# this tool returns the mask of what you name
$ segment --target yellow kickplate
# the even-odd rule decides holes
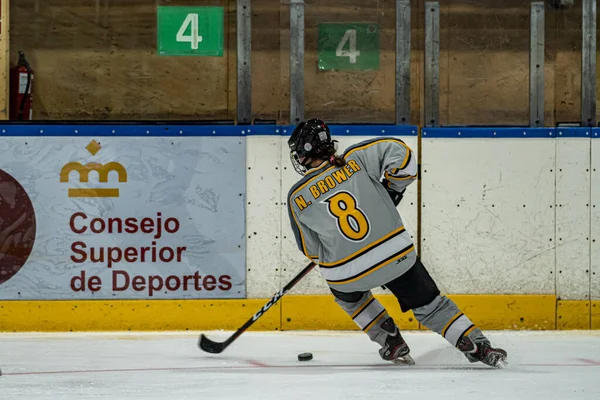
[[[590,301],[578,300],[559,300],[557,304],[557,330],[575,330],[590,329],[591,313]]]
[[[600,301],[592,301],[591,304],[591,329],[600,329]]]
[[[552,295],[448,295],[468,318],[481,329],[494,330],[556,330],[556,298]]]
[[[0,331],[10,332],[33,331],[49,332],[56,331],[102,331],[123,330],[140,331],[237,329],[265,305],[269,299],[238,300],[141,300],[107,301],[99,300],[77,301],[0,301]],[[556,297],[549,295],[456,295],[450,296],[467,316],[482,329],[556,329],[557,306]],[[252,326],[251,330],[357,330],[358,328],[347,314],[336,304],[332,295],[287,295],[271,308]],[[419,325],[411,312],[402,313],[394,295],[376,295],[401,329],[408,330],[419,329]],[[560,325],[564,329],[574,329],[585,326],[584,319],[574,308],[582,305],[566,302],[562,306],[565,311],[570,307],[571,313],[557,313],[562,316]],[[593,329],[600,329],[600,301],[591,302],[591,319]]]
[[[264,305],[269,299],[254,299],[250,300],[163,300],[89,301],[0,301],[0,331],[10,332],[33,331],[102,331],[121,330],[144,331],[189,330],[236,330]],[[280,328],[280,303],[270,308],[252,327],[253,330],[275,330]]]
[[[335,301],[333,295],[293,295],[282,298],[282,330],[358,330],[359,328],[340,306]],[[377,295],[375,296],[386,309],[401,330],[417,330],[419,325],[411,312],[402,313],[396,298],[392,295]]]

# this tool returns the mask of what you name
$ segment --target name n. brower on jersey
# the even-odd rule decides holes
[[[355,160],[350,159],[345,166],[340,169],[334,171],[323,178],[318,180],[314,184],[309,187],[309,189],[314,199],[318,199],[321,195],[326,193],[340,184],[346,181],[350,178],[357,172],[361,170],[361,168]],[[306,201],[302,194],[294,198],[294,201],[298,206],[301,211],[313,204],[312,201]]]

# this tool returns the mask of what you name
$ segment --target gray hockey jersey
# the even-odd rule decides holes
[[[318,263],[322,275],[330,287],[342,292],[366,291],[382,285],[405,273],[416,262],[416,253],[409,233],[405,230],[402,219],[381,182],[382,177],[387,178],[391,189],[402,191],[417,178],[417,160],[410,148],[401,139],[382,137],[362,142],[347,149],[342,156],[346,161],[346,165],[340,168],[332,166],[328,161],[308,171],[300,181],[292,187],[288,194],[288,214],[298,247],[306,257]]]

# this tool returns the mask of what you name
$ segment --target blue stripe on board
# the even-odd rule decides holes
[[[276,135],[289,136],[295,127],[294,125],[212,125],[178,124],[171,125],[161,124],[41,124],[20,124],[0,123],[0,136],[237,136]],[[589,137],[596,138],[600,137],[600,128],[576,128],[572,127],[556,128],[484,127],[447,127],[443,128],[422,128],[422,136],[426,138],[543,138],[566,137]],[[418,131],[417,126],[405,125],[330,125],[333,136],[416,136]]]
[[[289,136],[296,126],[266,125],[212,125],[178,124],[169,125],[165,124],[91,124],[13,124],[0,124],[0,136],[239,136],[276,135]],[[333,136],[417,136],[418,130],[417,126],[403,125],[330,125]]]
[[[592,131],[592,138],[598,139],[599,137],[600,139],[600,128],[593,128]]]
[[[46,125],[26,124],[20,125],[0,124],[0,136],[156,136],[236,136],[259,135],[278,135],[276,126],[272,125],[193,125],[189,124],[159,125],[126,124],[122,125],[114,124],[54,124]]]
[[[530,128],[508,127],[463,127],[453,127],[451,128],[422,128],[422,138],[505,138],[555,138],[555,128]]]
[[[593,134],[591,126],[586,128],[584,127],[558,127],[554,130],[556,130],[556,138],[590,138]]]
[[[418,136],[418,127],[411,125],[370,125],[366,124],[348,125],[338,125],[328,124],[329,127],[333,136]],[[290,136],[297,125],[287,125],[278,127],[282,136]]]

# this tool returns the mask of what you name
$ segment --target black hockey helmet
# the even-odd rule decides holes
[[[288,141],[288,145],[290,149],[290,159],[296,171],[302,175],[307,171],[307,167],[314,159],[327,158],[335,153],[335,141],[331,139],[331,133],[329,128],[322,120],[314,118],[307,121],[301,122],[297,125]]]

